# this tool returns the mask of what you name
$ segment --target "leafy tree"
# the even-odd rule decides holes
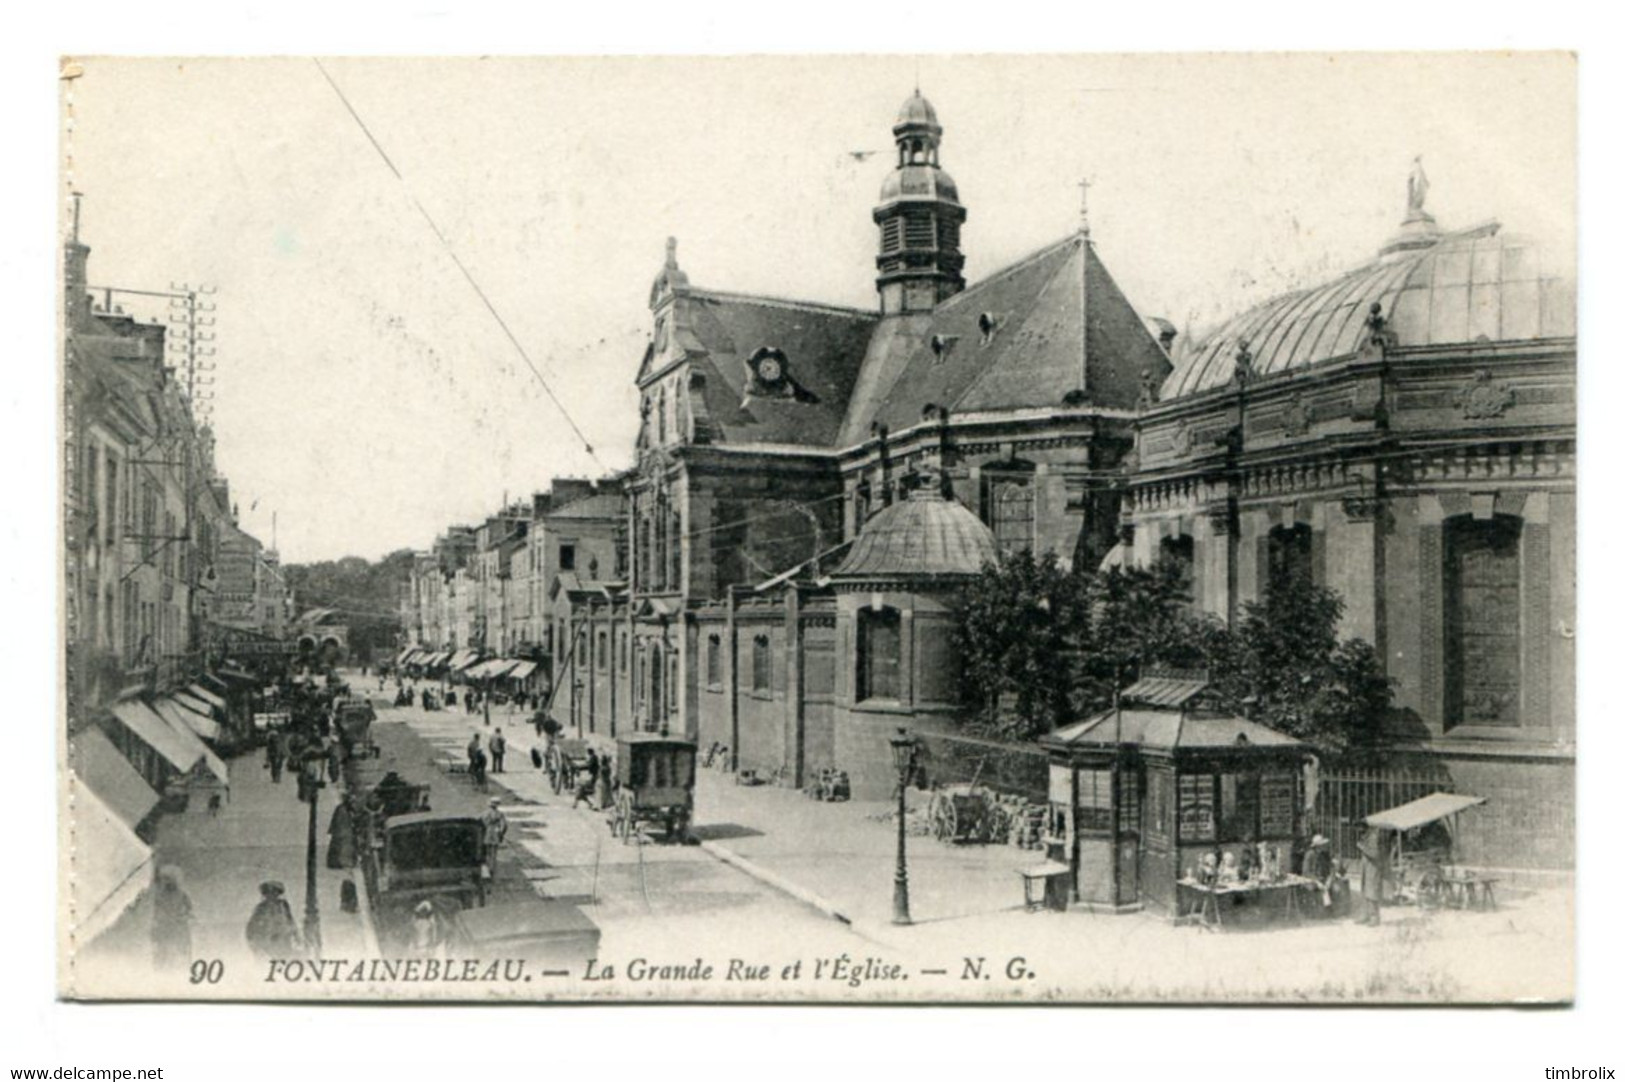
[[[1025,551],[1011,555],[998,565],[988,564],[962,596],[958,624],[966,703],[972,704],[972,726],[992,736],[1015,740],[1029,739],[1071,718],[1071,693],[1088,630],[1087,595],[1082,579],[1060,567],[1054,552],[1037,557]]]
[[[1300,577],[1271,584],[1263,600],[1246,604],[1235,635],[1235,649],[1214,671],[1216,688],[1234,709],[1246,709],[1263,724],[1312,744],[1328,754],[1375,742],[1380,720],[1390,705],[1393,689],[1371,644],[1359,639],[1338,639],[1337,628],[1346,607],[1338,593]]]

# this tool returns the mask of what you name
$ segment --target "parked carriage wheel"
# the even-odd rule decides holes
[[[951,798],[936,800],[934,817],[935,835],[940,842],[951,843],[956,839],[958,828],[958,814]]]

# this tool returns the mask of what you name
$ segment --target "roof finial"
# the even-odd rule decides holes
[[[919,96],[921,92],[920,89],[920,62],[916,56],[914,64],[914,95]]]
[[[1090,235],[1090,223],[1089,216],[1088,195],[1092,182],[1088,177],[1084,177],[1077,182],[1080,192],[1080,228],[1082,236],[1087,239]]]
[[[76,191],[72,191],[71,196],[73,202],[72,219],[72,242],[79,243],[80,210],[83,193]]]
[[[668,236],[666,243],[666,247],[665,266],[673,268],[677,267],[677,239],[672,236]]]

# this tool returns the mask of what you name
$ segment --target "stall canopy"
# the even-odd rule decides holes
[[[1365,820],[1367,824],[1378,828],[1399,831],[1408,831],[1454,815],[1468,808],[1484,804],[1487,798],[1474,796],[1439,792],[1369,816]]]
[[[73,840],[69,859],[72,872],[69,880],[72,903],[69,910],[73,938],[83,945],[107,929],[140,898],[151,878],[152,852],[122,819],[79,775],[69,772],[69,789],[73,819]]]
[[[155,701],[154,708],[158,714],[173,725],[187,729],[201,738],[211,741],[219,741],[224,733],[221,726],[211,718],[197,712],[170,697]]]
[[[100,729],[89,729],[74,737],[71,750],[71,760],[74,772],[125,824],[133,829],[146,817],[159,802],[160,796],[147,783]]]
[[[204,687],[199,683],[192,683],[187,689],[187,693],[203,701],[214,708],[225,710],[227,705],[222,697]]]
[[[212,717],[214,708],[206,700],[199,698],[187,691],[175,691],[170,697],[175,699],[187,708]]]
[[[140,701],[131,699],[114,704],[111,711],[117,719],[177,770],[184,774],[191,772],[206,750],[194,735],[188,740],[183,738],[181,732]]]

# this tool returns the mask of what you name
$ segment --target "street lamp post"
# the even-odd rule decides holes
[[[908,876],[906,858],[906,791],[913,773],[919,742],[900,727],[890,741],[894,765],[898,773],[897,857],[894,881],[892,924],[907,925],[912,923],[909,907]]]
[[[302,764],[302,779],[304,783],[304,796],[309,805],[307,836],[305,901],[303,934],[306,946],[312,955],[319,955],[321,948],[321,931],[317,892],[318,815],[318,793],[325,785],[323,778],[324,756],[307,752]]]

